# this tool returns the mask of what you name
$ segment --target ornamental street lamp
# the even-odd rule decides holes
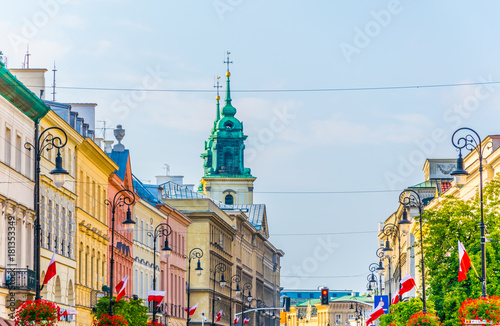
[[[162,249],[161,249],[164,253],[165,258],[168,258],[172,250],[168,244],[168,237],[172,232],[171,227],[166,223],[162,223],[155,227],[154,233],[148,232],[149,236],[153,237],[154,252],[153,263],[153,290],[156,290],[156,242],[159,237],[164,237],[164,245]],[[156,301],[153,301],[153,323],[156,322]]]
[[[200,259],[203,255],[203,253],[202,249],[198,248],[194,248],[189,252],[188,259],[188,273],[187,294],[187,318],[186,325],[189,326],[190,320],[191,319],[189,314],[190,304],[190,279],[191,261],[194,257],[198,259],[197,263],[197,267],[195,268],[197,277],[201,276],[203,270],[201,267]]]
[[[371,273],[371,274],[368,275],[368,280],[371,284],[374,291],[379,293],[381,296],[382,292],[382,277],[380,273],[379,274],[379,280],[376,279],[375,272],[379,271],[380,265],[381,264],[373,263],[369,265],[369,269]],[[377,284],[379,288],[377,290]]]
[[[419,194],[415,191],[411,189],[405,189],[400,195],[399,200],[400,204],[404,206],[403,215],[404,220],[407,216],[407,209],[415,208],[419,209],[420,238],[421,256],[421,267],[422,289],[423,313],[427,313],[426,302],[425,272],[424,255],[423,239],[422,230],[422,216],[424,204]]]
[[[230,280],[230,300],[229,315],[230,323],[229,321],[229,326],[232,326],[232,303],[232,299],[233,283],[236,283],[236,287],[234,291],[236,292],[236,296],[238,296],[241,292],[241,290],[239,286],[241,279],[239,275],[233,275]]]
[[[457,160],[457,168],[449,174],[454,175],[455,183],[460,189],[464,185],[469,173],[465,170],[463,166],[462,149],[466,149],[470,151],[476,150],[479,162],[479,175],[480,179],[479,183],[480,205],[481,218],[480,222],[481,260],[481,265],[482,271],[481,275],[482,291],[482,296],[483,298],[487,297],[486,280],[486,260],[485,245],[486,241],[485,234],[485,228],[483,208],[483,152],[486,147],[482,148],[482,141],[477,132],[470,128],[461,128],[456,130],[452,136],[452,144],[459,152],[459,156]],[[459,138],[458,133],[462,131],[471,132]]]
[[[381,232],[387,237],[385,244],[382,250],[385,252],[388,252],[393,250],[390,246],[389,241],[389,237],[396,237],[398,240],[398,261],[399,277],[399,281],[401,281],[402,277],[402,273],[401,268],[402,270],[401,261],[401,236],[399,227],[395,224],[389,223],[384,226]],[[403,215],[403,219],[398,223],[401,224],[407,224],[408,220],[405,220]],[[401,299],[401,295],[400,298],[398,299]]]
[[[114,245],[115,217],[116,209],[125,206],[127,207],[126,220],[122,222],[124,228],[127,233],[132,233],[134,228],[135,222],[132,218],[131,213],[130,206],[134,203],[136,199],[135,194],[131,191],[127,189],[122,189],[116,193],[114,197],[112,202],[106,199],[105,202],[106,205],[111,207],[112,215],[111,236],[112,234],[111,249],[110,272],[109,297],[110,295],[109,311],[109,315],[113,317],[113,288],[114,266]]]
[[[210,271],[213,272],[213,285],[212,306],[212,326],[215,325],[215,295],[216,289],[215,291],[216,276],[217,272],[221,273],[221,278],[219,282],[221,288],[225,287],[226,283],[227,283],[224,277],[224,273],[226,270],[226,266],[224,263],[220,262],[219,263],[215,265],[214,270]]]
[[[51,127],[46,129],[39,135],[39,121],[35,121],[34,145],[30,143],[25,143],[24,147],[28,150],[34,149],[35,157],[35,168],[34,197],[35,219],[34,250],[35,284],[35,300],[41,299],[40,293],[44,285],[40,286],[40,272],[41,266],[40,262],[41,252],[41,235],[40,212],[40,175],[41,171],[40,166],[41,157],[44,150],[49,151],[56,147],[57,151],[57,154],[55,162],[55,169],[49,172],[53,177],[54,185],[59,188],[64,184],[66,175],[69,174],[62,166],[62,158],[59,150],[67,144],[67,136],[63,129],[56,127]],[[52,135],[49,131],[51,130],[57,130],[63,134],[63,138]]]
[[[242,305],[241,312],[242,316],[241,318],[242,322],[241,322],[243,326],[244,321],[245,305],[245,290],[249,291],[248,292],[248,296],[246,298],[249,304],[249,308],[253,298],[251,294],[252,284],[248,282],[243,285],[242,296]]]

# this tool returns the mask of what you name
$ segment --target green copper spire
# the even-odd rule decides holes
[[[236,110],[232,105],[231,103],[232,101],[230,93],[230,78],[231,74],[229,70],[229,64],[233,62],[229,60],[229,56],[230,52],[227,52],[227,61],[223,62],[227,64],[227,70],[226,75],[227,79],[226,86],[226,94],[225,105],[222,111],[222,115],[225,117],[232,117],[236,114]]]

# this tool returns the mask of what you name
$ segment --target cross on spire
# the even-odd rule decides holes
[[[222,88],[222,87],[219,82],[219,81],[221,77],[219,76],[217,76],[216,79],[216,85],[214,85],[214,89],[215,87],[217,91],[217,96],[219,99],[219,89]]]
[[[224,61],[225,64],[227,64],[227,70],[229,73],[229,64],[232,64],[233,62],[229,60],[229,55],[231,54],[228,50],[227,52],[227,61]]]

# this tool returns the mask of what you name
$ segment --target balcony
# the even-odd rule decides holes
[[[3,287],[5,287],[12,290],[35,291],[36,287],[35,272],[32,270],[25,268],[15,268],[13,269],[6,269],[4,273]]]

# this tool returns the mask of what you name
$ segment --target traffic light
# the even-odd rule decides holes
[[[321,291],[321,305],[329,305],[329,289],[327,288],[323,288]]]
[[[290,297],[286,296],[283,296],[283,307],[285,312],[290,312]]]

